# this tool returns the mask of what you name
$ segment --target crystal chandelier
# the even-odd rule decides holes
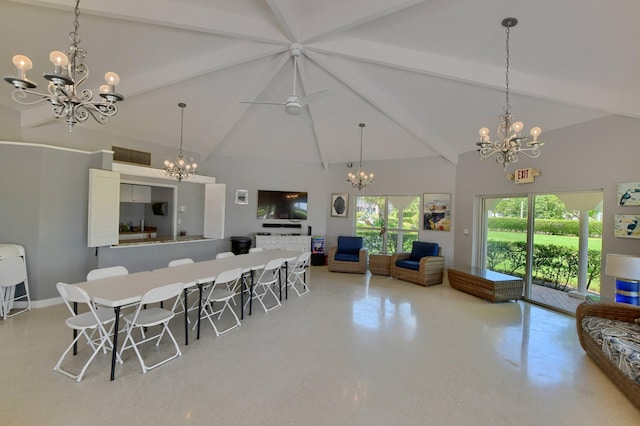
[[[196,174],[198,165],[194,162],[190,164],[185,160],[182,150],[183,144],[183,124],[185,103],[179,103],[178,105],[181,109],[181,120],[180,143],[180,151],[174,163],[168,160],[164,160],[165,170],[165,175],[171,178],[177,179],[180,182],[189,178],[189,175]]]
[[[348,173],[347,181],[351,183],[352,187],[356,188],[360,190],[367,185],[374,182],[374,174],[372,173],[367,174],[362,166],[362,157],[363,129],[366,125],[364,123],[360,123],[359,126],[361,130],[360,151],[360,158],[358,171],[355,174],[351,172]]]
[[[505,98],[506,104],[503,110],[504,112],[499,119],[498,135],[499,139],[495,141],[491,141],[489,135],[489,129],[486,127],[481,128],[479,132],[481,139],[476,144],[482,160],[486,159],[496,154],[496,161],[503,165],[503,169],[506,170],[508,164],[517,162],[519,153],[521,153],[531,158],[537,158],[540,154],[539,148],[545,143],[537,140],[541,132],[541,127],[533,127],[530,132],[533,140],[524,145],[523,144],[528,138],[520,135],[525,125],[522,122],[516,121],[511,113],[511,106],[509,102],[509,71],[510,59],[509,42],[510,28],[514,27],[518,22],[516,18],[509,17],[502,20],[502,24],[506,29],[506,75],[505,79],[506,83]]]
[[[125,98],[114,90],[119,81],[119,76],[113,72],[107,72],[105,76],[106,84],[99,87],[99,94],[102,100],[93,103],[93,91],[79,87],[87,80],[89,73],[89,68],[84,62],[86,50],[78,46],[80,39],[78,32],[79,0],[77,0],[75,8],[74,30],[68,34],[71,42],[66,54],[59,51],[51,51],[49,58],[54,66],[54,72],[42,74],[44,78],[49,81],[48,88],[48,93],[40,93],[29,89],[35,89],[38,85],[27,78],[26,72],[32,68],[32,61],[24,55],[15,55],[12,60],[18,71],[18,76],[7,76],[3,79],[17,88],[12,93],[12,98],[17,102],[24,105],[31,105],[46,101],[52,105],[53,115],[57,118],[64,118],[71,132],[75,124],[84,122],[91,116],[100,124],[106,124],[109,118],[118,113],[116,101],[121,101]]]

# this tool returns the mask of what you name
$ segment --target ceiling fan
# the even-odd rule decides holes
[[[241,103],[261,104],[270,105],[277,105],[284,106],[287,113],[293,115],[298,115],[302,113],[305,105],[325,97],[329,90],[324,90],[302,97],[296,96],[297,68],[297,59],[302,51],[302,45],[294,44],[290,46],[290,53],[293,58],[294,69],[293,78],[293,89],[292,93],[285,102],[259,101],[241,101]]]

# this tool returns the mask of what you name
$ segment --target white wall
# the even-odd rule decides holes
[[[517,168],[533,167],[541,170],[541,174],[533,184],[517,185],[506,179],[502,168],[493,160],[480,161],[476,151],[461,155],[456,174],[456,208],[454,212],[456,226],[455,237],[455,265],[466,266],[471,264],[474,233],[463,235],[462,228],[474,229],[474,199],[479,195],[493,195],[565,192],[598,189],[604,190],[603,211],[603,236],[602,241],[603,261],[606,253],[616,253],[640,255],[640,241],[613,237],[614,214],[640,214],[640,207],[617,207],[617,183],[640,181],[640,169],[638,165],[640,149],[638,138],[640,131],[640,120],[616,116],[610,116],[578,125],[544,133],[541,138],[546,142],[538,159],[529,159],[523,156],[517,164]],[[612,300],[615,292],[615,279],[603,274],[601,293],[603,299]],[[604,273],[604,260],[602,269]]]

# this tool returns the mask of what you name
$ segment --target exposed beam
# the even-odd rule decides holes
[[[212,8],[199,6],[192,3],[166,0],[154,0],[151,6],[146,2],[123,0],[83,0],[80,6],[80,14],[88,14],[130,21],[159,25],[167,27],[190,30],[194,31],[268,43],[289,44],[288,40],[272,25],[265,21],[226,12]],[[71,9],[69,0],[10,0],[19,3],[64,10]]]
[[[251,104],[241,103],[239,101],[235,104],[231,105],[228,109],[224,119],[220,121],[224,124],[216,130],[218,135],[209,150],[205,154],[206,162],[213,155],[218,148],[224,144],[228,136],[239,123],[244,115],[251,106]],[[259,78],[254,79],[254,85],[242,96],[247,96],[247,99],[258,99],[261,95],[271,83],[283,67],[289,61],[291,57],[288,52],[281,55],[281,59],[269,74],[264,74]]]
[[[117,90],[122,93],[126,98],[142,94],[204,75],[229,68],[286,51],[288,51],[286,46],[271,46],[264,44],[250,44],[240,50],[237,46],[219,50],[188,59],[182,62],[150,70],[142,74],[135,75],[130,79],[123,79]],[[55,120],[51,112],[51,107],[47,102],[36,107],[25,110],[21,115],[21,127],[34,127]]]
[[[441,140],[428,129],[418,123],[407,119],[400,106],[397,99],[386,96],[375,86],[368,83],[342,64],[335,63],[329,66],[319,55],[307,50],[306,55],[327,72],[351,90],[399,125],[419,140],[423,144],[443,157],[453,164],[457,164],[458,160],[458,154],[447,144]]]
[[[504,90],[504,69],[500,63],[495,66],[489,66],[445,56],[353,38],[341,38],[337,41],[329,41],[304,46],[307,50],[417,73],[458,81],[495,89]],[[640,105],[631,93],[616,93],[594,86],[583,86],[567,81],[558,81],[521,72],[511,69],[510,91],[514,93],[582,108],[608,113],[640,118]]]
[[[267,0],[267,4],[277,20],[284,34],[292,43],[297,41],[296,30],[292,25],[295,21],[295,19],[287,8],[283,6],[281,2],[277,0]]]
[[[328,170],[328,165],[325,154],[322,148],[323,145],[326,146],[326,144],[322,144],[323,137],[319,134],[314,122],[314,116],[317,115],[316,111],[312,105],[308,104],[306,106],[310,117],[311,127],[318,154],[324,170]],[[300,74],[301,86],[305,95],[317,92],[322,89],[316,88],[312,88],[308,78],[307,65],[307,60],[298,61],[298,69]],[[300,57],[304,59],[304,56]]]
[[[347,30],[356,26],[364,24],[423,2],[426,0],[366,0],[363,2],[342,2],[339,7],[328,8],[327,14],[318,17],[314,17],[314,23],[318,27],[323,27],[315,29],[312,25],[309,35],[304,38],[301,43],[309,43],[327,35]]]

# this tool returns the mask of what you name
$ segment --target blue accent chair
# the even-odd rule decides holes
[[[425,286],[428,286],[442,283],[444,272],[444,257],[441,256],[441,249],[437,243],[432,243],[417,241],[413,241],[412,252],[401,252],[393,254],[390,260],[390,273],[393,278],[404,280]]]
[[[363,241],[362,237],[344,236],[339,236],[337,246],[333,246],[329,248],[328,257],[328,270],[333,272],[366,273],[368,266],[368,249],[363,246]]]

